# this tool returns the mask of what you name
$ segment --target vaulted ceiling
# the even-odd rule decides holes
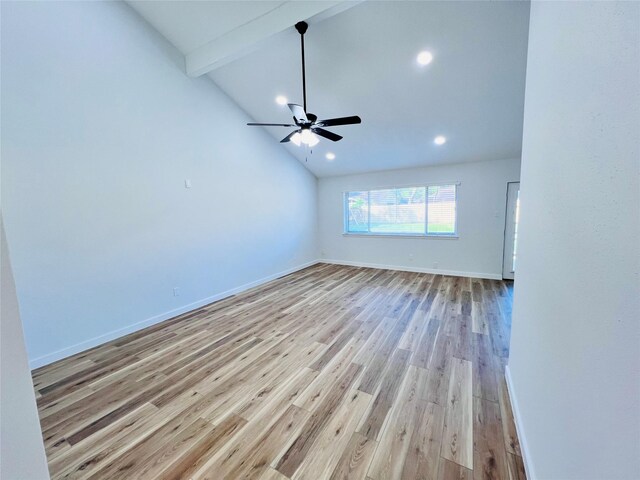
[[[283,94],[290,102],[302,104],[299,34],[291,27],[297,20],[310,19],[306,40],[308,110],[323,118],[358,114],[362,117],[363,124],[331,128],[345,138],[336,143],[323,139],[313,150],[287,143],[282,145],[318,176],[324,176],[409,167],[519,157],[521,148],[529,8],[529,2],[426,2],[412,1],[316,2],[288,1],[206,2],[157,1],[129,3],[185,55],[187,74],[196,75],[205,73],[257,122],[289,123],[291,115],[287,107],[276,104],[275,97]],[[416,62],[416,55],[425,49],[434,56],[431,63],[423,67]],[[290,132],[290,128],[268,127],[276,143]],[[440,147],[432,141],[440,134],[448,140]],[[327,152],[335,153],[335,161],[326,160]]]

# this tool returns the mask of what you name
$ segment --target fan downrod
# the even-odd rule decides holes
[[[306,90],[306,83],[305,60],[305,56],[304,35],[308,28],[308,24],[304,21],[301,21],[295,24],[296,30],[300,33],[301,45],[301,57],[302,69],[303,103],[303,108],[305,112],[307,111]]]

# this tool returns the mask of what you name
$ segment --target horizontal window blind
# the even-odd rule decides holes
[[[384,235],[456,236],[456,211],[457,193],[455,184],[443,185],[394,188],[348,192],[344,195],[345,223],[345,233]]]
[[[427,202],[428,209],[427,234],[432,235],[454,235],[456,224],[456,185],[443,185],[441,186],[429,186]]]

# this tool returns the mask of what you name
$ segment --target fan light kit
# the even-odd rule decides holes
[[[361,119],[357,116],[352,116],[327,119],[318,121],[316,115],[307,112],[305,61],[304,36],[308,28],[307,22],[298,22],[295,26],[301,37],[302,73],[303,101],[303,106],[288,102],[288,106],[293,114],[293,118],[294,124],[266,123],[248,123],[249,126],[271,126],[294,127],[298,128],[281,140],[281,143],[291,142],[298,146],[302,144],[312,147],[318,144],[319,140],[318,136],[323,137],[335,142],[341,140],[343,137],[327,130],[321,127],[329,127],[356,124],[361,124]],[[288,100],[282,96],[278,96],[275,101],[280,104],[285,104]]]

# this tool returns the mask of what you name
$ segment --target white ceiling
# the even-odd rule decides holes
[[[362,117],[363,124],[329,128],[345,138],[336,144],[324,139],[310,152],[290,144],[282,145],[318,176],[324,176],[409,167],[519,157],[521,148],[529,8],[529,2],[458,2],[372,1],[358,4],[312,24],[306,36],[308,110],[324,118],[358,114]],[[275,96],[281,94],[293,102],[302,104],[299,35],[292,27],[265,39],[251,52],[210,72],[209,76],[257,122],[288,122],[292,119],[288,109],[274,103]],[[134,2],[134,7],[185,54],[283,2]],[[418,66],[414,57],[423,49],[429,50],[435,59],[426,67]],[[289,133],[289,129],[272,127],[267,129],[277,142]],[[434,146],[433,138],[443,134],[448,140],[444,146]],[[333,162],[326,160],[325,155],[329,150],[337,155]]]
[[[137,11],[177,48],[185,55],[226,34],[238,27],[278,7],[286,2],[282,0],[211,1],[199,1],[133,0],[128,3]]]

